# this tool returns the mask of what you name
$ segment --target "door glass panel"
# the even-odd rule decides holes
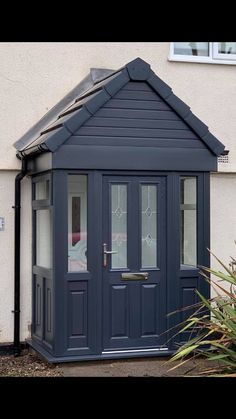
[[[87,270],[87,175],[69,175],[68,178],[68,269],[70,272]]]
[[[44,209],[42,210],[37,210],[36,213],[36,265],[43,267],[48,269],[52,267],[52,251],[51,228],[51,211],[48,209]]]
[[[142,263],[142,268],[151,267],[157,267],[157,189],[156,185],[142,185],[141,188],[142,210],[142,219],[141,223],[142,227],[142,241],[141,245]]]
[[[111,245],[112,251],[116,251],[116,254],[112,254],[111,263],[111,268],[127,268],[127,185],[121,184],[112,184],[111,187],[111,237]]]
[[[181,241],[180,246],[181,252],[181,264],[196,266],[197,260],[197,194],[197,184],[196,177],[180,177],[180,206],[181,218],[180,216],[181,234],[180,233]]]

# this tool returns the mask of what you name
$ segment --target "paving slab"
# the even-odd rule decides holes
[[[213,363],[204,359],[189,361],[182,366],[171,371],[169,369],[178,364],[173,362],[171,364],[168,362],[169,358],[156,358],[142,358],[118,360],[95,361],[66,363],[60,364],[58,366],[64,377],[159,377],[194,376],[199,374],[202,370],[211,368],[218,365],[217,363]]]

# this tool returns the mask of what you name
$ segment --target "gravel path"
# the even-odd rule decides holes
[[[12,355],[4,356],[6,355],[0,355],[0,377],[4,376],[19,377],[26,377],[28,376],[33,377],[55,377],[63,375],[62,371],[59,371],[59,368],[53,364],[50,364],[44,361],[34,354],[29,353],[28,350],[24,350],[19,358]]]

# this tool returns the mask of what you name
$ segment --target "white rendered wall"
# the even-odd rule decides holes
[[[235,209],[236,203],[236,174],[212,174],[211,179],[211,249],[214,254],[228,266],[230,260],[230,256],[236,258],[236,246],[234,242],[236,239],[236,213]],[[216,260],[211,256],[211,265],[213,269],[224,271],[224,270]]]
[[[0,342],[11,342],[13,339],[13,326],[14,316],[12,312],[14,308],[14,209],[11,207],[14,206],[14,181],[17,171],[0,171],[0,216],[5,218],[5,227],[4,231],[0,231]],[[21,247],[22,251],[21,264],[21,340],[29,335],[28,327],[31,322],[31,201],[31,189],[29,179],[22,180],[22,218],[21,226],[22,234]]]

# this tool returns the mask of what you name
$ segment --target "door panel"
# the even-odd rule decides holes
[[[166,188],[165,177],[109,176],[104,176],[103,183],[103,250],[108,251],[103,256],[103,278],[102,282],[103,296],[103,351],[157,348],[164,344],[165,336],[160,334],[166,330]],[[135,276],[130,274],[140,274]]]

